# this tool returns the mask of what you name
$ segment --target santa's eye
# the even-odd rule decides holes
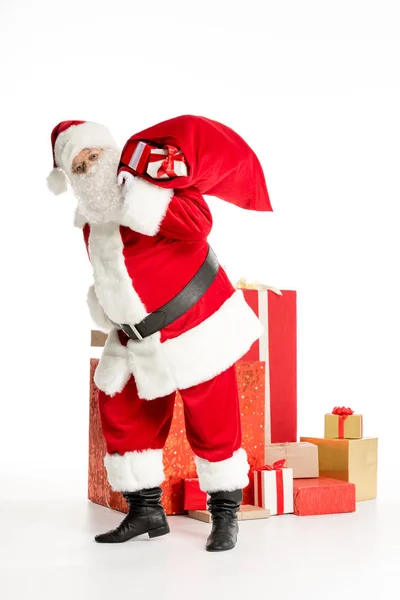
[[[92,154],[89,159],[90,161],[94,161],[97,160],[98,156],[98,154]]]

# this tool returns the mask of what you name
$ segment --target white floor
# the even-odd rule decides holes
[[[194,600],[206,598],[268,600],[274,598],[304,600],[322,599],[397,598],[400,580],[400,515],[398,503],[392,505],[383,501],[360,503],[356,514],[301,518],[290,515],[241,524],[239,544],[233,552],[209,555],[203,549],[209,526],[185,517],[170,518],[171,535],[155,540],[143,538],[116,546],[98,545],[93,540],[94,535],[117,524],[121,518],[120,514],[92,504],[55,486],[42,500],[39,492],[21,485],[21,493],[12,493],[10,488],[3,488],[0,504],[0,599],[5,600],[107,600],[119,598]]]

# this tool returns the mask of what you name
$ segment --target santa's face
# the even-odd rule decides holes
[[[72,173],[77,174],[83,174],[89,171],[92,166],[96,163],[98,159],[104,152],[104,150],[100,148],[86,148],[81,151],[73,160],[72,165]]]
[[[78,200],[78,212],[91,224],[95,224],[116,221],[122,205],[122,197],[121,188],[117,182],[117,169],[119,164],[120,154],[119,150],[111,148],[105,149],[88,148],[81,151],[74,159],[72,165],[72,172],[70,176],[71,186],[74,194]]]

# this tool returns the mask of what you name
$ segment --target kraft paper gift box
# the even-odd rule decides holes
[[[293,478],[311,478],[319,476],[318,457],[318,446],[305,442],[294,442],[296,443],[275,444],[265,445],[265,464],[271,464],[284,459],[287,467],[293,469]]]
[[[185,479],[184,484],[184,510],[206,510],[207,506],[207,493],[203,492],[200,488],[199,480],[194,478],[190,479]]]
[[[273,465],[268,465],[262,469],[254,471],[254,483],[255,505],[268,509],[271,516],[284,514],[293,512],[293,469],[283,467],[284,461],[279,461]]]
[[[250,505],[241,505],[240,509],[237,514],[238,520],[241,521],[247,520],[266,519],[270,517],[270,510],[261,507]],[[213,522],[212,521],[210,512],[207,510],[194,510],[188,512],[188,516],[195,519],[209,523]]]
[[[265,431],[265,444],[297,441],[297,321],[296,292],[288,290],[254,289],[242,289],[245,299],[264,325],[264,335],[254,343],[241,361],[262,361],[266,362],[265,385],[265,412],[266,416]],[[241,288],[240,281],[236,286]]]
[[[104,332],[96,330],[92,330],[91,333],[91,347],[98,347],[96,348],[104,347],[106,341],[108,336]]]
[[[356,484],[356,500],[359,501],[377,498],[377,492],[378,438],[346,439],[333,439],[300,437],[301,441],[306,441],[318,445],[319,463],[319,470],[320,476],[329,477],[339,480],[350,482]]]
[[[343,407],[335,407],[332,412],[325,415],[325,426],[324,437],[328,439],[359,439],[363,437],[363,417],[359,414],[355,414],[351,409]]]
[[[250,363],[237,363],[237,371],[242,423],[242,445],[247,452],[251,471],[264,465],[264,401],[265,363],[257,361]],[[165,483],[163,485],[163,504],[168,514],[184,514],[184,480],[197,477],[193,454],[186,438],[183,405],[178,393],[169,437],[164,448]],[[98,363],[98,359],[92,358],[90,362],[90,420],[89,443],[89,473],[88,498],[95,503],[127,513],[126,503],[121,494],[112,491],[107,481],[103,459],[106,451],[101,426],[97,400],[97,389],[92,378]],[[253,477],[250,477],[250,484],[244,491],[244,504],[254,504],[254,496]]]
[[[294,481],[294,514],[301,516],[305,516],[331,514],[353,512],[356,510],[356,492],[354,484],[348,483],[333,479],[320,477],[316,479],[299,479]]]

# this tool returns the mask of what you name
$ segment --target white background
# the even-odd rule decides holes
[[[398,501],[398,438],[400,414],[399,221],[399,22],[397,1],[307,0],[299,1],[122,1],[76,2],[2,0],[0,6],[1,106],[1,358],[0,493],[12,495],[43,486],[59,487],[64,493],[85,497],[87,467],[89,320],[84,297],[92,275],[80,231],[72,228],[73,196],[52,197],[44,181],[52,165],[50,131],[62,119],[94,120],[108,125],[121,144],[136,131],[164,119],[185,113],[200,114],[223,122],[237,130],[254,148],[264,167],[274,213],[249,214],[216,200],[210,200],[215,221],[211,242],[234,281],[241,275],[284,289],[298,289],[298,363],[299,435],[320,435],[323,431],[323,414],[336,405],[349,405],[365,416],[366,435],[380,436],[381,494]]]

